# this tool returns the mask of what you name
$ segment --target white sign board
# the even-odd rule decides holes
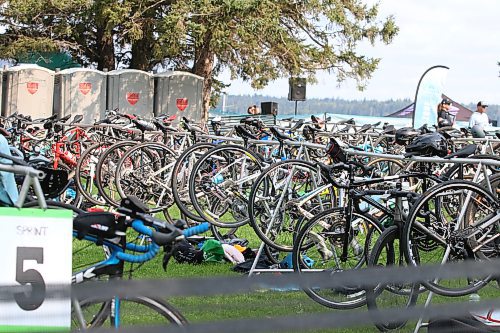
[[[39,331],[43,330],[58,331],[69,330],[71,322],[71,303],[70,298],[58,298],[52,299],[46,295],[51,285],[70,285],[72,272],[72,212],[67,210],[52,210],[5,208],[0,208],[0,244],[2,244],[2,254],[0,258],[0,286],[31,285],[31,290],[36,292],[17,293],[11,301],[0,300],[0,332],[14,331],[19,332]]]

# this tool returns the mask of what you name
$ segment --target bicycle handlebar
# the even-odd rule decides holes
[[[154,231],[147,227],[142,220],[137,219],[132,222],[131,226],[134,230],[143,235],[149,236],[154,241],[148,247],[148,251],[140,255],[136,255],[123,252],[118,252],[116,257],[120,260],[133,263],[142,263],[150,260],[156,256],[160,250],[160,246],[169,244],[187,237],[205,232],[209,230],[210,224],[206,222],[196,226],[183,230],[181,230],[170,224],[165,224],[165,229],[167,229],[171,232]]]

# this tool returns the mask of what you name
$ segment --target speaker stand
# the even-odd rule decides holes
[[[297,108],[298,102],[296,99],[295,104],[295,110],[294,113],[296,117],[297,115]]]

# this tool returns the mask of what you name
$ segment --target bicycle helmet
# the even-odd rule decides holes
[[[485,138],[486,135],[482,126],[478,125],[474,125],[471,129],[471,133],[473,137],[474,138]]]
[[[420,132],[410,127],[404,127],[397,130],[396,129],[395,136],[395,142],[400,145],[406,145],[414,138],[418,135],[420,134]]]
[[[407,155],[411,156],[415,155],[424,156],[436,156],[443,157],[447,155],[448,151],[448,147],[447,142],[445,138],[442,134],[436,132],[434,133],[424,134],[414,139],[406,148]]]

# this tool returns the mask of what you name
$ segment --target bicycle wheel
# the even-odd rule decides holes
[[[468,164],[470,163],[459,165],[461,164],[454,164],[451,166],[449,168],[443,176],[444,180],[456,179],[460,179],[459,175],[460,167],[462,167],[462,179],[468,180],[472,180],[478,170],[478,165],[481,159],[486,159],[500,161],[500,157],[491,155],[485,155],[479,154],[481,155],[475,155],[468,157],[471,159],[477,160],[477,163],[473,164]],[[499,168],[494,166],[487,166],[486,170],[489,176],[499,172]],[[480,180],[484,179],[484,175],[480,175]]]
[[[146,297],[136,297],[119,299],[119,307],[115,305],[117,301],[107,301],[87,299],[79,301],[82,317],[84,321],[82,324],[78,318],[78,314],[73,307],[72,312],[72,330],[83,330],[91,328],[104,327],[118,327],[147,326],[162,326],[166,325],[183,326],[187,324],[187,321],[177,309],[163,300]],[[118,308],[118,310],[111,311],[113,307]]]
[[[419,285],[410,283],[385,283],[377,285],[375,288],[366,288],[367,309],[373,314],[373,319],[374,323],[379,330],[383,332],[402,328],[406,323],[406,321],[381,321],[378,312],[382,309],[392,309],[396,308],[401,309],[405,308],[409,309],[415,305],[419,294]],[[406,266],[403,252],[400,248],[401,244],[399,240],[399,228],[396,226],[392,226],[384,230],[384,231],[375,244],[368,262],[368,266],[377,267]]]
[[[202,222],[205,220],[197,214],[191,202],[189,195],[189,177],[197,160],[216,145],[209,143],[197,143],[186,150],[179,156],[173,168],[172,175],[172,194],[175,202],[180,211],[189,218],[196,221]]]
[[[112,143],[106,142],[100,142],[89,147],[81,156],[76,167],[76,183],[78,190],[83,197],[91,203],[95,205],[105,205],[106,201],[98,195],[98,192],[96,182],[96,169],[99,158],[103,153]]]
[[[237,227],[248,223],[248,202],[251,186],[262,170],[262,162],[258,155],[239,145],[225,145],[215,147],[210,150],[197,161],[190,176],[189,183],[189,195],[196,212],[206,221],[220,227]]]
[[[473,244],[478,241],[483,245],[483,240],[492,239],[495,235],[490,233],[498,233],[498,222],[488,226],[489,221],[496,217],[499,207],[498,198],[477,184],[465,181],[453,180],[433,186],[413,205],[403,231],[403,240],[405,244],[405,255],[409,264],[415,266],[425,264],[441,264],[452,261],[477,260],[486,258],[483,252],[487,249]],[[463,296],[477,291],[488,283],[490,277],[474,276],[474,272],[466,272],[463,277],[454,279],[446,279],[424,282],[425,286],[431,291],[444,296]]]
[[[352,214],[351,231],[347,240],[345,238],[345,227],[347,216],[343,208],[332,208],[317,215],[304,226],[295,239],[292,255],[292,261],[295,272],[313,274],[309,269],[319,269],[330,272],[334,279],[335,273],[362,267],[367,263],[367,259],[372,250],[366,247],[365,241],[370,231],[373,230],[380,235],[382,230],[378,222],[368,217],[356,213]],[[313,287],[304,289],[307,295],[319,304],[336,309],[351,309],[359,307],[365,304],[365,292],[363,286],[347,285],[340,288],[321,288]],[[341,257],[345,242],[348,242],[347,256],[343,261]]]
[[[300,160],[287,160],[273,164],[260,175],[255,182],[250,193],[248,211],[252,227],[261,240],[276,250],[290,252],[293,248],[294,238],[299,224],[304,223],[315,215],[336,205],[336,197],[335,190],[317,167],[312,163]]]
[[[383,158],[378,158],[371,161],[367,164],[367,167],[371,167],[372,170],[369,176],[372,178],[380,178],[388,176],[398,175],[404,168],[404,164],[400,161],[391,159]]]
[[[115,184],[117,192],[121,198],[131,195],[136,196],[149,207],[151,213],[167,210],[173,203],[173,199],[170,186],[171,182],[172,168],[175,161],[175,155],[166,145],[159,143],[152,143],[148,142],[134,146],[124,153],[116,165],[115,176]]]
[[[119,160],[128,149],[140,143],[136,141],[120,141],[109,147],[100,157],[96,167],[96,183],[99,194],[111,206],[118,207],[120,203],[119,204],[120,197],[116,189],[114,178],[115,177],[116,167]]]

